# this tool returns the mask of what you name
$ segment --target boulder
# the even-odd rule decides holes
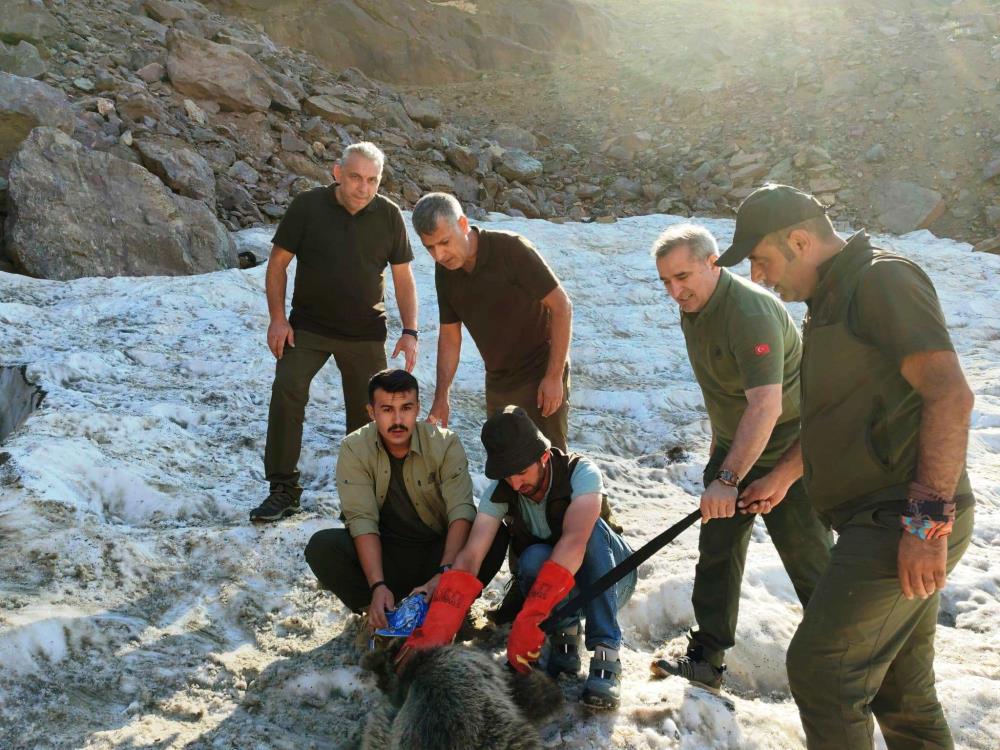
[[[91,151],[55,128],[36,128],[13,157],[10,170],[9,208],[5,237],[8,254],[32,276],[63,280],[89,276],[181,275],[214,271],[238,266],[235,246],[224,226],[203,202],[174,194],[146,169],[102,152]]]
[[[60,91],[46,84],[32,79],[0,72],[0,160],[12,154],[35,127],[42,126],[54,127],[70,134],[74,131],[75,117],[67,97]]]
[[[873,205],[878,216],[879,223],[887,230],[895,234],[902,234],[919,229],[926,228],[944,214],[946,205],[942,195],[938,192],[907,181],[891,180],[878,185],[873,192]]]
[[[388,100],[382,102],[375,108],[375,112],[381,124],[395,129],[411,137],[415,137],[421,133],[421,129],[411,118],[402,104],[395,101]]]
[[[416,181],[425,188],[432,191],[441,191],[450,193],[454,191],[454,183],[450,174],[446,171],[430,164],[426,164],[419,168]]]
[[[295,110],[299,108],[298,102],[272,80],[263,66],[242,50],[226,45],[218,44],[171,28],[166,35],[168,55],[166,69],[172,84],[180,92],[196,99],[214,100],[224,109],[235,111],[265,111],[274,103],[284,108]]]
[[[368,126],[375,120],[371,112],[359,105],[328,95],[316,95],[305,100],[304,108],[307,113],[317,115],[330,122],[343,125],[358,125],[364,127]]]
[[[215,179],[213,171],[207,160],[190,148],[184,141],[164,136],[154,136],[137,142],[136,146],[144,166],[178,194],[203,201],[213,209],[215,205]]]
[[[158,22],[165,24],[172,24],[178,21],[188,19],[188,14],[179,6],[165,0],[144,0],[143,9],[147,16]]]
[[[153,83],[162,80],[166,74],[166,70],[162,64],[158,62],[152,62],[136,70],[136,75],[146,83]]]
[[[536,150],[539,145],[538,140],[534,134],[518,126],[511,124],[499,124],[490,135],[490,138],[498,143],[505,148],[512,149],[519,149],[525,151],[529,151]]]
[[[40,4],[26,0],[5,0],[0,6],[0,40],[10,43],[16,43],[20,41],[39,42],[61,35],[62,29],[59,21]]]
[[[46,65],[35,46],[26,41],[22,40],[14,46],[8,46],[0,40],[0,71],[18,76],[30,78],[39,78],[46,70]]]
[[[442,110],[440,104],[437,100],[429,98],[423,98],[413,95],[404,95],[401,100],[409,117],[423,126],[432,128],[439,126],[443,118]]]
[[[231,165],[227,172],[229,176],[242,182],[247,184],[254,185],[258,183],[260,179],[260,173],[244,160],[238,160]]]
[[[235,181],[224,175],[219,175],[216,182],[216,190],[218,205],[228,211],[234,211],[258,222],[263,222],[263,218],[252,197],[244,187]]]
[[[456,144],[447,148],[445,155],[447,162],[465,174],[470,174],[478,168],[479,164],[479,156],[467,147]]]
[[[509,180],[523,182],[529,182],[541,176],[543,172],[543,163],[520,149],[509,149],[503,153],[496,167],[497,172]]]

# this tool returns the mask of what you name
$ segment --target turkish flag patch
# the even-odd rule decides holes
[[[763,356],[770,353],[770,346],[766,343],[761,343],[754,346],[754,351],[755,355],[759,356]]]

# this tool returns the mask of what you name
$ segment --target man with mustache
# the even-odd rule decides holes
[[[341,374],[347,434],[367,423],[365,388],[371,375],[386,367],[386,319],[384,293],[386,267],[390,267],[403,330],[391,356],[405,355],[405,368],[411,372],[417,360],[417,292],[410,264],[413,258],[401,212],[393,202],[378,194],[385,154],[370,142],[350,144],[332,170],[334,184],[300,193],[290,205],[275,234],[266,274],[266,290],[270,321],[266,341],[276,361],[269,411],[264,463],[270,495],[249,514],[252,522],[274,522],[299,511],[301,489],[297,468],[310,383],[332,355]],[[286,317],[285,302],[288,265],[297,258],[291,314]]]
[[[775,464],[799,434],[799,365],[802,341],[789,314],[773,296],[741,277],[718,267],[717,241],[703,226],[683,224],[668,228],[653,245],[658,274],[669,296],[677,303],[689,358],[703,395],[712,430],[710,456],[703,475],[704,490],[699,501],[703,519],[692,599],[697,628],[690,633],[686,655],[654,662],[652,669],[655,676],[675,675],[714,689],[722,685],[725,651],[734,645],[743,571],[755,514],[761,515],[802,605],[806,605],[829,559],[831,536],[813,512],[797,475],[775,470]],[[758,481],[767,482],[772,491],[757,498]]]
[[[397,369],[377,372],[368,383],[368,415],[373,421],[344,438],[338,457],[336,475],[345,527],[322,530],[313,535],[305,550],[305,558],[320,582],[354,612],[367,611],[370,627],[386,627],[386,615],[404,596],[417,591],[432,597],[441,575],[450,568],[467,539],[476,513],[466,454],[455,432],[419,420],[419,384],[409,372]],[[479,575],[484,585],[492,579],[502,563],[506,545],[499,542],[491,546]]]

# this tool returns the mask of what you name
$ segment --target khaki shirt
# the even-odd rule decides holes
[[[403,463],[403,478],[407,492],[420,519],[429,527],[443,536],[451,522],[460,519],[473,521],[476,514],[467,458],[463,446],[455,433],[421,421],[416,423],[409,452]],[[344,438],[337,461],[336,478],[342,512],[352,537],[367,534],[379,534],[379,516],[389,488],[391,471],[389,456],[380,439],[375,423],[371,423]]]
[[[799,369],[802,349],[799,332],[785,307],[767,291],[723,268],[716,289],[701,311],[693,314],[681,313],[681,323],[691,364],[703,394],[717,448],[728,451],[748,404],[745,392],[755,387],[782,384],[782,411],[770,438],[756,465],[772,466],[798,436],[799,401],[800,395]]]

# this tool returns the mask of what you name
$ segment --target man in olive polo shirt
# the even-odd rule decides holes
[[[952,738],[934,687],[934,640],[941,589],[971,540],[975,502],[965,467],[969,422],[974,400],[953,347],[932,282],[918,266],[906,258],[876,249],[862,230],[845,241],[838,236],[819,201],[789,186],[768,185],[752,193],[739,208],[733,244],[716,263],[727,267],[750,258],[752,278],[776,289],[784,300],[805,300],[810,308],[803,328],[801,442],[790,447],[771,474],[802,475],[810,501],[839,534],[829,565],[818,583],[787,653],[788,682],[799,709],[809,750],[873,747],[873,713],[889,748],[952,748]],[[771,488],[760,486],[754,500],[767,498]]]
[[[346,528],[323,529],[312,536],[305,550],[305,558],[322,585],[334,593],[352,612],[367,610],[371,626],[386,627],[385,613],[414,590],[432,596],[442,573],[449,569],[466,541],[476,512],[465,450],[455,433],[419,420],[419,388],[416,379],[404,370],[380,371],[370,379],[368,412],[373,422],[345,437],[341,445],[335,474]],[[506,546],[494,543],[479,574],[485,586],[501,566]]]
[[[341,374],[348,434],[367,423],[365,391],[370,375],[386,367],[385,338],[384,270],[390,266],[403,329],[392,356],[404,353],[406,370],[413,370],[417,355],[417,293],[410,265],[412,254],[399,207],[377,193],[385,157],[374,144],[364,142],[348,146],[332,171],[335,184],[303,192],[292,201],[276,232],[266,274],[266,291],[270,320],[266,341],[277,361],[270,405],[264,463],[271,494],[249,516],[255,522],[276,521],[298,511],[301,489],[297,465],[301,448],[302,432],[311,381],[332,355]],[[291,316],[285,315],[286,269],[294,257],[297,261]]]
[[[572,324],[572,304],[556,277],[532,244],[517,234],[471,227],[457,199],[444,193],[431,193],[420,198],[411,216],[414,228],[436,262],[435,280],[440,318],[435,396],[428,418],[447,427],[450,411],[450,390],[459,361],[464,323],[479,349],[486,368],[485,396],[487,417],[510,403],[522,407],[554,446],[566,450],[570,378],[568,358]]]
[[[748,281],[717,266],[718,250],[715,238],[704,227],[684,223],[667,229],[654,244],[653,252],[661,281],[680,309],[680,320],[691,364],[704,396],[712,430],[711,454],[703,475],[704,489],[700,502],[703,519],[692,601],[698,628],[691,632],[686,655],[656,661],[652,668],[656,676],[676,675],[715,689],[722,685],[725,651],[734,645],[743,570],[755,514],[761,515],[801,602],[805,606],[829,560],[831,535],[813,512],[798,477],[773,473],[776,462],[798,438],[800,337],[790,315],[774,297]],[[763,478],[772,483],[775,491],[755,502],[739,490],[753,491],[753,483]]]

